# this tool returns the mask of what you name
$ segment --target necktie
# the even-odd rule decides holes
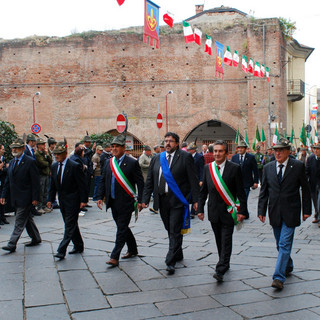
[[[217,168],[219,172],[220,170],[220,166],[217,165]]]
[[[278,174],[277,175],[279,183],[281,183],[282,179],[282,173],[283,175],[282,170],[284,166],[285,165],[281,164],[278,166],[280,168]]]
[[[165,179],[163,175],[163,173],[162,173],[160,178],[159,187],[159,194],[162,195],[166,192],[166,183]],[[167,157],[169,166],[170,168],[171,157],[170,153]]]
[[[18,166],[18,164],[19,160],[17,159],[15,159],[15,161],[13,169],[13,173],[15,173]]]
[[[243,163],[243,155],[240,155],[240,165],[244,164]]]
[[[35,158],[34,151],[34,149],[32,147],[31,150],[33,158]]]
[[[59,163],[59,167],[57,177],[58,180],[58,184],[61,185],[62,183],[61,179],[62,177],[62,167],[63,165],[60,161]]]

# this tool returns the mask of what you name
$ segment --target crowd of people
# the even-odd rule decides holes
[[[13,158],[9,163],[4,156],[4,146],[0,145],[0,224],[9,223],[5,215],[5,205],[10,203],[15,213],[15,225],[7,245],[1,248],[11,253],[15,252],[18,240],[25,228],[31,239],[25,246],[35,246],[41,243],[41,236],[33,218],[60,208],[65,228],[63,238],[54,257],[64,260],[70,241],[74,244],[69,254],[82,253],[85,246],[78,223],[78,217],[83,215],[91,207],[88,203],[92,178],[94,186],[93,199],[101,210],[106,203],[106,210],[110,208],[117,228],[115,245],[107,264],[113,267],[118,266],[122,249],[127,244],[127,251],[121,259],[128,259],[138,254],[138,245],[129,226],[134,211],[137,219],[139,211],[145,208],[160,216],[168,234],[169,246],[165,261],[169,275],[175,274],[175,264],[183,259],[183,235],[190,231],[190,219],[198,218],[204,220],[204,207],[207,202],[209,220],[214,234],[218,251],[218,260],[213,277],[221,283],[230,266],[234,226],[249,218],[247,203],[250,191],[260,186],[258,217],[264,224],[267,210],[274,233],[278,255],[272,286],[281,290],[286,279],[293,270],[293,261],[290,257],[295,228],[301,224],[301,208],[303,221],[311,215],[311,197],[314,205],[315,216],[313,222],[319,224],[320,188],[320,144],[314,145],[311,152],[301,147],[298,154],[286,139],[282,139],[262,153],[262,146],[258,145],[254,154],[250,153],[247,145],[243,140],[238,143],[235,155],[229,155],[228,144],[220,139],[209,145],[203,145],[200,153],[195,142],[183,143],[175,132],[167,132],[161,144],[153,147],[145,146],[142,154],[136,159],[130,154],[125,135],[117,135],[111,142],[100,146],[93,143],[87,134],[69,155],[66,141],[57,142],[54,138],[48,137],[47,141],[28,133],[26,140],[18,138],[10,146]]]

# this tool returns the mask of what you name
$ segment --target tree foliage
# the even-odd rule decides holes
[[[92,141],[92,143],[96,142],[96,145],[100,145],[102,146],[106,143],[111,143],[114,137],[108,133],[103,133],[101,134],[91,134],[90,137]]]
[[[279,18],[282,31],[284,35],[287,40],[291,40],[293,37],[293,35],[297,28],[296,27],[296,22],[290,20],[290,19],[288,20],[282,17]]]
[[[15,139],[19,136],[18,135],[15,130],[15,126],[12,124],[8,122],[0,120],[0,144],[5,146],[5,155],[8,160],[12,158],[10,147],[10,144],[12,144],[14,140]]]

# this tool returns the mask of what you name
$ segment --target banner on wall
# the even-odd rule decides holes
[[[154,44],[154,39],[156,43],[156,48],[159,48],[159,11],[160,7],[156,4],[149,0],[145,0],[145,13],[144,34],[144,41],[147,45],[148,43],[148,36],[150,39],[150,45],[153,46]]]

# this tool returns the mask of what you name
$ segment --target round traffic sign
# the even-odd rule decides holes
[[[41,131],[41,126],[39,124],[35,123],[31,126],[31,129],[32,133],[37,134],[39,134]]]
[[[160,130],[163,124],[163,118],[161,114],[159,112],[156,119],[157,126]]]
[[[125,131],[127,126],[127,122],[125,116],[123,114],[119,114],[117,117],[117,123],[116,121],[117,126],[117,128],[116,126],[118,132],[121,133]]]

